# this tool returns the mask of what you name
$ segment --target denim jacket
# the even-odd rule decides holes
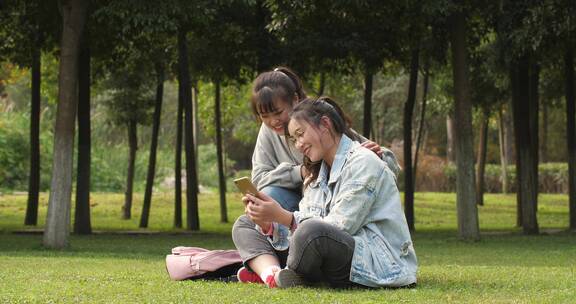
[[[352,235],[355,241],[355,247],[351,266],[350,281],[370,287],[391,286],[404,286],[416,282],[417,260],[404,214],[401,205],[400,195],[395,182],[395,176],[386,163],[382,161],[372,152],[364,148],[343,134],[331,169],[323,161],[317,180],[313,182],[305,189],[304,196],[299,206],[300,210],[294,213],[297,224],[309,218],[320,218],[329,223]]]
[[[290,189],[300,188],[302,185],[302,180],[300,174],[300,169],[303,155],[293,147],[289,147],[284,137],[276,134],[262,123],[259,133],[252,160],[253,167],[252,172],[252,180],[259,190],[267,186],[273,185]],[[274,227],[272,235],[268,237],[268,240],[275,249],[281,251],[288,249],[289,245],[289,230],[285,226],[273,223]],[[383,152],[381,159],[393,173],[394,183],[400,170],[400,166],[393,152],[385,147],[381,147]],[[353,140],[360,143],[368,139],[352,130],[353,136]],[[258,231],[263,232],[260,227],[256,226]]]

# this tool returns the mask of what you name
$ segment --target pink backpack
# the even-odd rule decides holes
[[[209,250],[197,247],[186,247],[180,246],[172,249],[172,254],[166,255],[166,267],[169,275],[172,280],[201,279],[214,280],[223,280],[228,281],[242,266],[242,260],[237,250]]]

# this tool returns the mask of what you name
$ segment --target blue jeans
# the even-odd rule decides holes
[[[265,186],[261,191],[275,200],[286,210],[293,212],[299,210],[299,203],[302,198],[301,192],[296,189],[291,189],[275,186]]]

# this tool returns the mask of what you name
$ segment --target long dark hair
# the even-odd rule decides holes
[[[303,89],[302,82],[298,76],[290,69],[286,67],[277,67],[272,71],[260,73],[253,83],[253,88],[252,93],[251,104],[254,115],[258,118],[260,113],[269,113],[275,111],[274,105],[274,101],[279,100],[287,102],[291,102],[295,95],[297,96],[299,101],[307,97]]]
[[[321,122],[322,117],[327,117],[332,123],[335,134],[332,134],[333,136],[345,134],[353,140],[358,140],[357,135],[351,129],[352,122],[349,116],[345,114],[339,105],[335,101],[328,97],[323,96],[317,99],[307,98],[303,100],[293,108],[293,110],[290,114],[290,119],[304,120],[312,126],[319,127]],[[313,162],[306,156],[304,156],[303,166],[307,169],[310,174],[307,178],[304,187],[305,187],[311,182],[317,179],[321,165],[321,161]],[[287,133],[287,138],[290,136]],[[288,131],[286,127],[286,134]]]

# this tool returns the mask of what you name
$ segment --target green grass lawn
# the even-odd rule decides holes
[[[172,247],[180,245],[214,248],[233,248],[230,233],[232,222],[243,211],[237,194],[230,194],[228,198],[229,223],[220,223],[217,194],[200,194],[201,232],[183,233],[172,228],[173,215],[172,194],[155,194],[152,205],[149,231],[161,232],[141,235],[116,233],[120,231],[137,231],[142,198],[135,195],[133,214],[134,219],[126,221],[119,219],[123,196],[119,194],[92,194],[92,228],[100,233],[90,236],[71,236],[71,247],[64,251],[52,251],[41,248],[41,234],[18,234],[14,231],[28,229],[22,225],[26,203],[26,195],[0,195],[0,303],[37,302],[100,302],[245,303],[377,303],[390,302],[427,303],[574,303],[576,296],[576,234],[564,231],[568,224],[567,196],[563,195],[540,195],[538,221],[544,233],[538,236],[523,236],[515,226],[515,195],[486,195],[485,206],[479,208],[482,241],[473,243],[460,242],[456,237],[455,194],[416,193],[416,232],[414,236],[415,247],[419,260],[419,286],[414,289],[386,290],[334,290],[322,288],[302,288],[286,290],[271,290],[259,285],[195,281],[171,282],[165,270],[164,257]],[[48,195],[44,193],[41,197],[40,216],[40,228],[44,223]]]

